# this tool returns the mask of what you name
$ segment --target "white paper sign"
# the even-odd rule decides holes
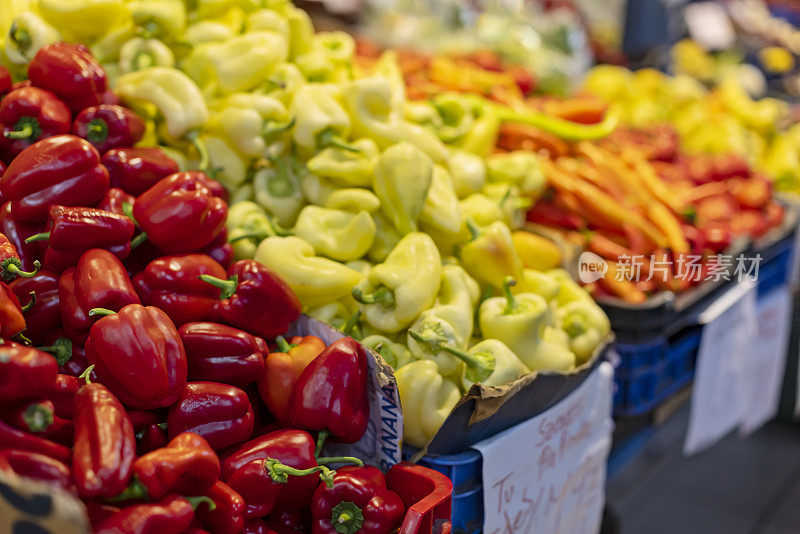
[[[691,403],[689,426],[684,447],[684,455],[693,454],[710,446],[739,425],[741,418],[744,386],[740,380],[743,361],[750,349],[750,340],[755,336],[756,322],[756,293],[753,282],[743,281],[718,300],[707,313],[714,316],[710,319],[701,315],[701,321],[705,322],[698,354]]]
[[[537,532],[567,534],[585,534],[599,532],[605,497],[606,460],[611,446],[611,408],[613,385],[613,367],[604,361],[572,394],[552,408],[534,418],[475,445],[483,457],[484,521],[483,532],[487,534],[513,534]]]
[[[743,394],[740,434],[747,435],[758,429],[765,423],[774,417],[778,410],[786,360],[791,318],[791,293],[787,285],[770,291],[766,296],[758,299],[756,313],[756,334],[752,339],[749,351],[742,370]]]

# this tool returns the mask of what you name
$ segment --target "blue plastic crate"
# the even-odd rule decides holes
[[[765,261],[759,267],[757,282],[757,289],[759,296],[765,295],[771,290],[785,284],[789,281],[791,267],[794,251],[795,234],[793,233],[783,239],[772,245],[766,250],[760,253],[765,257]]]

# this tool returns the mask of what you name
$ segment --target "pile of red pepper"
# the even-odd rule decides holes
[[[232,263],[225,233],[227,210],[224,188],[201,172],[179,172],[177,164],[159,149],[132,147],[142,136],[144,122],[107,92],[105,74],[84,46],[59,43],[43,47],[30,62],[28,81],[14,86],[0,72],[0,153],[7,164],[0,173],[0,470],[55,485],[83,499],[95,532],[152,533],[392,532],[401,523],[406,506],[380,471],[350,457],[319,457],[325,438],[352,444],[362,437],[368,424],[367,361],[363,347],[348,337],[327,346],[316,336],[281,338],[300,313],[300,303],[287,284],[272,271],[249,259]],[[330,466],[354,464],[334,471]]]

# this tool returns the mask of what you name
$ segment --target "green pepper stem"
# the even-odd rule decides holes
[[[91,374],[95,368],[95,364],[93,364],[89,366],[78,376],[79,379],[83,378],[84,379],[86,384],[91,384]]]
[[[319,465],[306,469],[300,470],[286,465],[274,458],[267,458],[263,463],[263,467],[272,480],[279,483],[287,483],[289,476],[304,476],[319,472],[324,476],[328,477],[332,470],[325,466]]]
[[[385,308],[390,309],[395,307],[396,303],[394,294],[387,286],[382,286],[372,293],[364,293],[362,289],[358,287],[354,287],[352,290],[352,297],[358,302],[364,304],[380,304]]]
[[[17,45],[21,55],[28,61],[30,62],[31,58],[27,55],[33,43],[32,37],[30,33],[27,29],[20,27],[15,21],[12,25],[9,31],[9,38],[13,43]]]
[[[118,314],[114,311],[106,308],[96,307],[98,308],[92,308],[88,313],[89,316],[99,316],[103,317]]]
[[[199,505],[204,503],[208,505],[209,511],[213,511],[217,508],[216,504],[210,497],[206,496],[184,496],[183,498],[189,502],[195,511],[199,506]]]
[[[292,348],[290,344],[286,340],[282,335],[278,335],[275,340],[279,351],[283,353],[288,353]]]
[[[23,312],[27,312],[31,310],[36,303],[37,300],[36,297],[35,291],[30,291],[29,294],[30,297],[30,301],[25,305],[21,307],[21,311]]]
[[[15,338],[21,343],[27,346],[31,346],[33,342],[20,331],[20,332],[11,337]]]
[[[146,50],[138,50],[135,54],[131,61],[131,64],[134,70],[142,70],[156,65],[156,61],[154,55],[150,52]]]
[[[87,123],[87,140],[93,143],[97,143],[105,141],[108,137],[109,131],[108,123],[102,118],[96,118]]]
[[[511,290],[511,287],[516,285],[516,280],[510,276],[505,276],[503,283],[503,292],[506,299],[506,306],[503,313],[505,315],[515,314],[519,308],[519,304]]]
[[[268,142],[272,141],[275,136],[282,134],[293,128],[296,122],[296,118],[292,117],[286,124],[280,124],[274,121],[266,121],[261,135],[264,140]]]
[[[353,146],[345,141],[342,137],[338,135],[331,129],[328,129],[319,133],[317,137],[317,142],[320,147],[332,147],[355,153],[360,153],[361,149]]]
[[[141,233],[134,237],[131,242],[131,250],[135,249],[146,241],[147,241],[148,237],[146,233],[145,232],[141,232]]]
[[[343,456],[341,457],[321,457],[317,458],[317,463],[321,465],[340,464],[346,464],[355,465],[362,468],[364,464],[363,461],[358,458],[354,457]]]
[[[50,232],[42,232],[44,233],[39,233],[31,236],[25,239],[25,243],[29,243],[39,241],[49,240],[50,236]]]
[[[423,345],[425,345],[430,349],[433,354],[437,353],[441,348],[442,344],[446,342],[447,338],[434,332],[432,329],[427,329],[423,330],[424,334],[413,330],[409,330],[408,333],[414,340]]]
[[[281,198],[290,197],[295,191],[295,185],[289,177],[289,169],[286,161],[282,158],[273,158],[269,160],[273,167],[273,174],[267,181],[267,188],[270,195]]]
[[[198,153],[199,158],[198,169],[206,173],[209,170],[210,162],[209,154],[205,143],[199,138],[199,132],[195,130],[187,134],[187,138]]]
[[[326,440],[330,433],[327,429],[324,429],[319,431],[316,442],[315,453],[315,457],[319,456]]]
[[[471,241],[477,239],[483,232],[479,225],[475,221],[473,218],[470,217],[466,219],[466,224],[469,231],[471,235]]]
[[[200,280],[210,284],[221,289],[220,300],[225,300],[231,298],[236,291],[238,284],[238,276],[235,275],[226,280],[221,279],[207,274],[203,274],[198,277]]]
[[[494,372],[495,366],[495,357],[487,353],[470,354],[457,348],[447,344],[441,344],[440,349],[449,353],[464,362],[467,366],[467,370],[466,374],[468,379],[473,382],[480,382],[486,379]]]
[[[133,204],[129,202],[123,202],[122,205],[123,214],[134,222],[135,225],[138,226],[138,222],[135,219],[133,215]]]
[[[551,116],[532,110],[522,112],[514,110],[506,106],[492,103],[485,100],[485,104],[491,107],[502,122],[511,122],[531,125],[566,140],[578,141],[599,139],[607,136],[615,129],[619,121],[617,114],[612,112],[606,114],[601,122],[594,124],[582,124]]]
[[[351,501],[341,501],[331,509],[331,525],[336,532],[340,534],[355,534],[360,531],[364,521],[364,517],[361,508]]]
[[[11,139],[27,139],[32,137],[33,133],[33,127],[29,124],[24,126],[18,130],[13,130],[4,132],[4,137]]]
[[[345,324],[341,327],[341,332],[348,336],[353,337],[356,328],[359,320],[362,314],[361,310],[359,310],[349,317]]]
[[[25,424],[31,432],[43,432],[54,422],[54,414],[52,409],[43,403],[35,403],[28,406],[24,411],[22,415],[22,418]]]
[[[52,345],[37,347],[38,350],[49,353],[54,356],[59,367],[65,365],[72,357],[72,343],[69,339],[62,337],[56,340]]]
[[[120,493],[105,500],[108,502],[119,502],[131,500],[149,500],[149,493],[145,485],[134,475],[132,482]]]
[[[8,282],[13,281],[16,277],[29,278],[35,277],[39,272],[41,268],[41,263],[37,260],[34,261],[34,270],[29,272],[23,271],[21,268],[23,263],[18,258],[10,257],[0,262],[0,279]]]

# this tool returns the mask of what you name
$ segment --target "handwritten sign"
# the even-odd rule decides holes
[[[773,290],[768,294],[758,300],[756,309],[757,319],[755,336],[751,340],[750,348],[742,369],[743,400],[740,404],[742,408],[740,434],[745,435],[752,433],[775,416],[778,410],[788,347],[792,300],[788,285]]]
[[[745,400],[742,392],[746,389],[742,377],[745,362],[751,347],[750,342],[756,333],[756,296],[755,285],[748,280],[739,284],[722,297],[700,316],[701,322],[705,323],[698,353],[691,404],[689,426],[684,446],[684,455],[693,454],[710,446],[739,425],[743,411],[742,404]]]
[[[606,461],[611,444],[611,406],[613,382],[613,368],[605,361],[570,396],[540,415],[475,445],[483,457],[483,481],[485,516],[483,530],[486,534],[509,534],[525,532],[557,532],[561,534],[582,534],[599,531],[605,496]]]

